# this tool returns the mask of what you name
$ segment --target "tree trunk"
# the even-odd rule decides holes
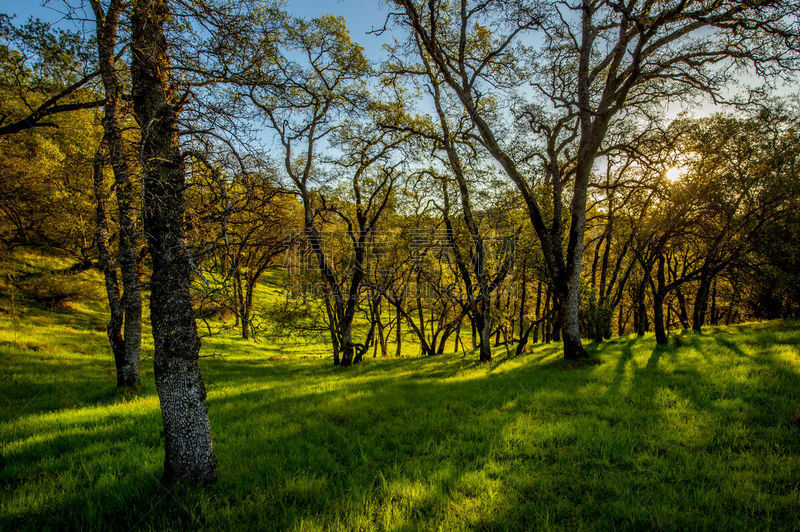
[[[456,326],[455,338],[454,343],[454,349],[453,353],[456,354],[458,351],[458,349],[460,338],[462,323],[460,319]]]
[[[241,324],[241,334],[243,339],[250,339],[250,329],[249,316],[243,314]]]
[[[351,365],[356,362],[354,357],[355,353],[354,346],[352,340],[352,325],[349,321],[344,323],[340,323],[341,352],[340,365],[344,367],[352,366]]]
[[[388,352],[387,341],[386,337],[385,328],[380,315],[380,307],[377,318],[377,326],[378,338],[380,346],[381,355],[384,359],[388,356]]]
[[[656,275],[656,286],[651,282],[651,286],[653,294],[653,320],[656,339],[657,344],[662,345],[667,344],[667,337],[665,329],[663,308],[664,300],[666,293],[665,264],[665,260],[663,254],[659,254],[657,258]]]
[[[663,309],[663,295],[659,292],[655,292],[653,295],[653,322],[656,340],[656,343],[660,345],[664,345],[668,343],[668,341],[665,329]]]
[[[483,312],[489,310],[489,303],[484,300],[480,306],[484,307],[476,316],[477,327],[479,339],[479,362],[490,362],[492,358],[490,343],[491,330],[490,325],[490,321]]]
[[[131,176],[132,172],[125,151],[120,114],[121,84],[117,78],[114,62],[119,18],[124,8],[123,2],[116,0],[111,1],[105,14],[98,0],[91,1],[96,20],[98,63],[105,94],[104,114],[103,118],[104,138],[114,175],[118,212],[119,236],[119,261],[122,284],[121,306],[124,318],[124,327],[122,360],[118,366],[118,386],[137,386],[140,382],[138,367],[140,358],[142,306],[138,272],[136,214]]]
[[[577,287],[570,286],[565,294],[566,304],[561,305],[560,335],[563,341],[565,359],[574,360],[588,358],[588,354],[582,346],[578,308]]]
[[[533,334],[533,343],[539,343],[539,335],[540,323],[542,318],[541,311],[541,304],[542,284],[540,280],[537,284],[537,291],[535,311],[535,319],[537,323],[535,324]]]
[[[685,299],[680,287],[676,288],[676,296],[678,301],[679,307],[678,309],[679,313],[678,317],[680,322],[683,329],[689,329],[689,322]]]
[[[640,284],[636,292],[635,311],[634,319],[637,336],[643,336],[648,329],[646,308],[645,301],[646,294],[645,293],[646,285],[648,281],[648,277],[645,277]]]
[[[501,330],[500,323],[502,323],[501,304],[502,293],[499,289],[495,292],[497,293],[496,302],[496,308],[498,312],[498,318],[499,322],[496,330],[495,337],[495,346],[499,346],[500,344]]]
[[[707,274],[703,274],[700,279],[700,281],[696,295],[693,313],[693,322],[692,327],[694,331],[698,333],[702,332],[702,328],[705,324],[705,320],[712,278]]]
[[[400,311],[398,306],[396,313],[397,313],[396,320],[396,348],[395,357],[401,357],[402,353],[402,315]]]
[[[551,302],[552,296],[550,286],[547,287],[544,309],[545,320],[543,322],[543,341],[549,344],[551,341],[551,333],[552,313],[552,306]]]
[[[106,330],[111,346],[115,364],[118,386],[125,386],[124,370],[125,372],[125,348],[122,330],[124,315],[120,299],[119,287],[116,267],[109,250],[107,212],[106,202],[107,196],[103,180],[102,143],[97,152],[93,165],[93,183],[96,202],[96,221],[95,234],[98,250],[98,261],[103,271],[110,312],[110,316]]]
[[[154,376],[161,407],[165,445],[164,482],[202,483],[216,481],[217,470],[206,404],[206,394],[198,362],[200,344],[190,298],[191,260],[183,239],[185,173],[179,148],[178,127],[178,106],[173,96],[168,77],[170,71],[164,25],[168,15],[167,1],[136,0],[132,14],[131,65],[134,110],[141,130],[144,204],[144,224],[152,265],[150,309],[154,346]]]
[[[256,279],[252,278],[248,272],[245,279],[245,291],[242,312],[242,337],[245,339],[249,339],[251,335],[252,321],[251,322],[253,296],[255,289]]]
[[[333,355],[333,362],[334,366],[338,366],[340,362],[339,356],[340,350],[340,346],[337,334],[336,318],[331,305],[328,288],[324,286],[323,291],[323,299],[325,303],[326,314],[328,319],[328,329],[331,340]]]
[[[712,285],[711,300],[710,322],[712,326],[716,326],[718,323],[717,300],[717,279],[715,278]]]
[[[477,336],[477,329],[475,317],[470,314],[471,330],[472,345],[473,349],[477,347],[478,343]]]

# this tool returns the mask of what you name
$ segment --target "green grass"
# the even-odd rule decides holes
[[[14,328],[7,296],[0,309],[0,529],[80,528],[85,529],[290,529],[294,530],[441,529],[795,529],[800,521],[800,427],[790,419],[800,411],[800,323],[774,322],[711,329],[704,335],[684,334],[682,347],[657,348],[652,337],[619,339],[590,347],[596,364],[573,366],[560,360],[558,345],[539,346],[523,357],[509,358],[501,347],[493,364],[478,366],[475,353],[430,358],[372,359],[350,369],[333,368],[328,359],[298,357],[304,352],[323,353],[324,345],[262,344],[238,340],[234,334],[205,340],[202,365],[219,468],[218,484],[202,488],[162,488],[158,482],[163,458],[161,423],[150,358],[143,360],[143,386],[137,393],[116,391],[113,366],[102,325],[105,319],[101,303],[88,301],[57,309],[18,300]]]

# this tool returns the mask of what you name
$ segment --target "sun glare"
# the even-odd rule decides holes
[[[667,169],[665,173],[665,177],[671,182],[675,182],[681,179],[685,172],[683,168],[675,166],[677,167],[671,167]]]

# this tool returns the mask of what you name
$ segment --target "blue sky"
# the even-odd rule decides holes
[[[290,13],[308,18],[326,14],[332,14],[344,17],[354,40],[363,45],[368,56],[374,59],[380,56],[382,43],[387,41],[388,34],[382,37],[366,34],[371,30],[383,25],[388,9],[378,0],[289,0],[284,4]],[[32,16],[50,22],[61,22],[67,27],[75,28],[74,22],[64,20],[64,0],[50,0],[47,6],[43,6],[41,0],[3,0],[0,12],[17,15],[17,23]],[[70,5],[81,5],[80,0],[67,0]],[[88,11],[88,0],[85,0],[86,7]]]
[[[379,0],[285,0],[285,7],[292,14],[309,18],[325,14],[344,16],[353,39],[364,46],[367,56],[374,60],[382,58],[381,45],[392,38],[389,32],[380,37],[367,32],[383,25],[389,7]],[[41,0],[3,0],[0,12],[17,15],[17,23],[32,16],[51,22],[61,22],[67,27],[75,28],[75,22],[64,20],[65,4],[78,5],[85,3],[88,11],[88,0],[49,0],[48,5],[43,7]],[[702,97],[700,105],[691,109],[693,115],[705,115],[718,108]],[[668,105],[667,115],[672,119],[684,106],[678,104]],[[783,87],[778,94],[786,94],[792,92]],[[93,18],[87,14],[87,19]],[[89,25],[86,30],[92,30]]]

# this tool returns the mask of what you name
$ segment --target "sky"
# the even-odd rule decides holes
[[[370,58],[378,58],[381,53],[381,45],[388,40],[388,35],[380,36],[368,34],[369,31],[383,26],[388,9],[378,0],[287,0],[285,4],[286,10],[295,15],[309,18],[327,14],[332,14],[344,17],[353,39],[365,47],[365,51]],[[0,12],[17,15],[16,22],[21,22],[31,17],[39,18],[45,21],[63,24],[65,28],[75,29],[75,23],[65,19],[64,0],[50,0],[45,7],[40,0],[3,0]],[[67,0],[70,5],[81,5],[81,0]],[[89,11],[88,0],[83,1]]]
[[[309,18],[326,14],[332,14],[344,17],[353,39],[364,46],[366,54],[370,59],[377,60],[383,57],[381,45],[391,40],[391,32],[386,32],[382,37],[367,32],[383,26],[389,7],[379,0],[285,0],[285,7],[291,14]],[[45,7],[40,0],[2,0],[1,13],[18,15],[16,21],[20,22],[32,16],[51,22],[61,23],[66,27],[75,28],[75,22],[64,19],[65,3],[75,6],[85,4],[88,11],[88,0],[49,0]],[[705,116],[721,109],[703,97],[699,101],[688,105],[672,104],[667,106],[665,112],[667,119],[672,119],[682,111],[688,111],[695,116]],[[84,29],[90,32],[93,28],[88,21]],[[790,92],[784,86],[778,93],[783,94]],[[87,19],[93,18],[87,14]]]

